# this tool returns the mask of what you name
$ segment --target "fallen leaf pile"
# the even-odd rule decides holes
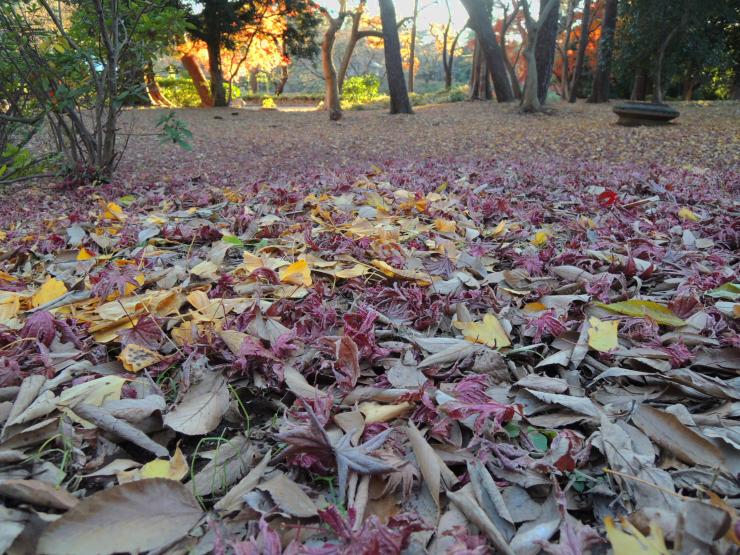
[[[47,193],[47,206],[30,219],[5,215],[0,257],[0,551],[12,554],[190,553],[283,554],[503,553],[515,555],[605,553],[732,553],[740,546],[739,502],[740,388],[738,167],[615,166],[534,156],[530,160],[380,161],[368,168],[297,171],[289,176],[226,183],[207,179]]]

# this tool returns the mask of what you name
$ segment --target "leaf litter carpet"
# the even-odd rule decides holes
[[[555,116],[523,118],[513,108],[464,103],[419,109],[416,116],[394,118],[377,111],[349,112],[341,124],[329,124],[324,114],[197,110],[180,112],[196,135],[192,153],[161,145],[147,135],[132,137],[116,183],[65,190],[41,184],[5,190],[0,213],[0,550],[7,553],[430,554],[734,553],[740,543],[738,516],[740,362],[738,258],[738,105],[683,105],[680,124],[666,129],[617,129],[607,106],[560,106]],[[152,131],[157,110],[131,112],[138,134]]]

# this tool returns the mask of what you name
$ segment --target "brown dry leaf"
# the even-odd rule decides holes
[[[439,500],[442,479],[441,468],[442,463],[434,450],[424,438],[414,424],[410,422],[406,429],[415,456],[425,482],[438,509],[440,505]]]
[[[101,429],[123,440],[132,442],[142,448],[153,453],[158,457],[168,457],[169,454],[166,448],[150,439],[145,433],[125,421],[114,417],[107,411],[97,406],[85,404],[74,407],[74,413],[85,420],[90,422]]]
[[[457,508],[465,515],[467,519],[488,536],[498,551],[506,555],[516,555],[514,551],[501,533],[491,521],[475,499],[471,486],[469,484],[457,492],[449,491],[447,495]]]
[[[708,440],[681,423],[677,417],[671,414],[644,404],[637,407],[632,416],[633,422],[646,434],[660,446],[673,454],[680,460],[687,463],[721,468],[724,464],[724,460],[718,448]]]
[[[212,454],[212,459],[195,476],[191,485],[198,496],[210,495],[216,492],[222,492],[229,486],[238,480],[253,466],[258,453],[253,444],[249,442],[244,435],[239,435],[227,442],[219,445]]]
[[[157,478],[137,481],[113,487],[86,498],[59,519],[49,525],[39,540],[38,551],[41,555],[106,555],[123,552],[141,552],[165,547],[185,536],[200,520],[203,514],[197,502],[187,487],[173,480]]]
[[[220,423],[222,417],[228,409],[229,401],[229,394],[225,379],[221,373],[207,370],[200,381],[190,387],[181,400],[173,409],[165,415],[164,423],[174,430],[187,435],[203,435],[215,429]]]
[[[215,510],[226,512],[238,509],[243,503],[244,496],[255,488],[264,474],[271,459],[270,453],[267,453],[262,459],[259,464],[252,469],[249,473],[224,495],[214,506]]]
[[[162,356],[148,348],[133,344],[128,344],[121,352],[118,358],[122,363],[124,367],[127,371],[136,373],[143,369],[158,363],[162,360]]]
[[[66,510],[75,506],[79,503],[79,499],[69,493],[65,490],[43,481],[31,479],[25,480],[11,479],[0,482],[0,497],[9,498],[19,502],[32,504],[36,506],[62,510]]]
[[[266,482],[256,487],[259,489],[268,492],[277,506],[284,512],[293,516],[301,518],[306,518],[316,516],[317,510],[313,502],[297,484],[281,473],[275,476]]]

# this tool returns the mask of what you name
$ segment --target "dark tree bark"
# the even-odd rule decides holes
[[[730,100],[740,100],[740,61],[735,64],[733,72],[733,82],[730,93]]]
[[[591,92],[587,102],[596,103],[608,102],[611,71],[618,6],[618,0],[606,0],[602,25],[602,33],[599,41],[597,66],[594,75]]]
[[[203,107],[208,107],[213,106],[213,100],[211,96],[206,78],[195,56],[187,54],[181,57],[182,64],[190,76],[197,91]]]
[[[209,59],[210,87],[211,95],[213,99],[213,105],[217,107],[223,107],[227,106],[227,102],[221,61],[221,45],[219,37],[212,37],[207,43],[207,47]]]
[[[383,33],[385,61],[390,97],[390,114],[404,113],[409,114],[413,113],[407,90],[400,50],[400,43],[396,18],[395,9],[392,0],[379,0],[380,11]]]
[[[568,100],[571,104],[576,102],[576,93],[582,72],[585,59],[585,55],[590,35],[590,16],[591,0],[585,0],[582,19],[578,48],[573,74],[572,80],[570,84]]]
[[[473,59],[471,71],[471,77],[469,85],[469,100],[490,100],[493,98],[490,75],[487,66],[486,58],[478,41],[476,41],[474,49]]]
[[[506,35],[509,28],[516,18],[520,8],[519,3],[515,3],[513,12],[508,15],[506,3],[504,6],[504,11],[503,18],[499,40],[503,53],[503,57],[515,98],[520,100],[522,97],[522,91],[514,66],[511,62],[506,52]]]
[[[637,101],[644,101],[646,97],[648,86],[648,78],[647,69],[641,68],[636,71],[631,92],[630,100]]]
[[[544,15],[544,10],[547,9],[547,2],[541,0],[540,5],[540,13],[539,17],[540,25],[536,40],[535,52],[538,80],[538,88],[537,93],[540,104],[545,104],[553,69],[556,46],[556,39],[558,32],[559,8],[559,3],[556,3],[554,7],[550,9],[548,13]]]
[[[468,26],[475,31],[477,39],[480,43],[486,58],[487,65],[492,78],[497,101],[502,102],[514,101],[514,95],[507,71],[502,48],[498,43],[492,28],[491,13],[491,4],[489,0],[461,0],[469,16]]]

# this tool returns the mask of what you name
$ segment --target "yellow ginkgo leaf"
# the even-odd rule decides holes
[[[481,322],[466,322],[456,321],[454,326],[463,331],[464,338],[472,342],[484,344],[492,348],[499,348],[511,346],[511,342],[506,332],[495,315],[487,313]]]
[[[683,207],[678,210],[678,215],[681,219],[688,220],[696,222],[700,221],[700,217],[687,207]]]
[[[550,232],[543,230],[541,230],[536,232],[534,236],[531,240],[532,244],[539,247],[547,243],[550,237]]]
[[[456,222],[451,220],[446,220],[441,218],[437,218],[434,222],[435,227],[438,231],[443,232],[456,232]]]
[[[133,344],[128,344],[122,351],[118,358],[122,363],[125,369],[130,372],[138,372],[161,361],[162,359],[161,355],[145,347]]]
[[[608,352],[618,347],[618,321],[603,321],[595,317],[589,317],[590,328],[588,330],[588,345],[594,350],[602,352]]]
[[[305,259],[300,259],[286,267],[281,268],[279,272],[279,277],[281,282],[294,285],[311,286],[312,284],[311,272]]]
[[[623,529],[618,529],[611,517],[606,517],[604,521],[607,537],[612,547],[614,555],[670,555],[670,551],[666,548],[663,531],[656,522],[650,522],[650,532],[648,536],[643,535],[639,530],[626,519],[622,518],[620,522]]]
[[[103,215],[103,219],[111,220],[115,220],[122,221],[126,219],[126,215],[124,213],[122,208],[117,204],[113,202],[108,202],[105,208]]]
[[[0,323],[5,325],[17,315],[20,309],[20,299],[18,295],[13,293],[0,293]]]
[[[186,459],[178,446],[174,454],[169,460],[161,459],[156,459],[146,464],[140,468],[129,471],[124,471],[117,473],[119,483],[129,482],[143,479],[156,478],[161,478],[179,481],[183,479],[189,472],[188,464]]]
[[[489,235],[496,237],[500,235],[506,231],[507,224],[507,220],[502,220],[502,221],[498,223],[496,227],[492,230],[490,231]]]
[[[668,308],[653,301],[636,299],[628,300],[610,304],[596,303],[597,305],[610,311],[629,316],[636,317],[647,317],[659,324],[677,327],[687,324],[679,318]]]
[[[383,404],[375,402],[364,402],[359,405],[359,410],[365,417],[365,423],[367,424],[391,421],[405,413],[414,406],[409,402],[403,402],[396,404]]]
[[[530,302],[525,304],[522,310],[526,313],[534,313],[546,310],[547,307],[540,301]]]
[[[31,301],[33,307],[37,307],[53,301],[67,293],[68,290],[63,281],[56,278],[50,278],[33,294]]]
[[[79,251],[76,257],[77,262],[78,261],[82,261],[86,260],[93,259],[95,258],[95,254],[86,248],[82,247]]]

